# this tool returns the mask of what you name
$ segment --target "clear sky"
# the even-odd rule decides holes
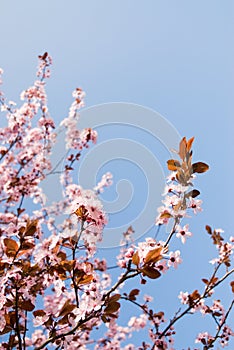
[[[82,1],[77,0],[61,1],[56,0],[24,1],[0,0],[0,30],[1,34],[0,55],[0,65],[4,70],[4,89],[9,99],[17,101],[21,91],[33,82],[38,54],[48,51],[53,57],[52,77],[48,85],[49,105],[51,114],[58,123],[66,116],[71,99],[71,92],[79,85],[87,92],[86,106],[91,107],[98,104],[114,102],[124,102],[138,104],[158,112],[183,136],[195,136],[195,159],[206,161],[210,166],[210,171],[199,178],[196,186],[201,192],[204,211],[196,218],[188,219],[194,236],[184,248],[179,244],[185,262],[177,273],[165,276],[165,281],[155,282],[155,298],[160,306],[166,302],[168,311],[173,313],[178,307],[176,296],[183,290],[191,291],[202,283],[195,283],[211,271],[208,262],[215,254],[204,232],[204,227],[207,223],[214,227],[222,227],[228,235],[233,235],[233,190],[232,179],[233,169],[234,61],[233,33],[234,29],[234,4],[232,0],[220,1],[215,0],[197,1],[120,0]],[[115,162],[104,165],[105,170],[113,171],[116,181],[119,177],[128,178],[128,172],[135,191],[139,188],[143,191],[141,198],[137,197],[129,212],[122,214],[126,220],[138,210],[139,203],[144,197],[145,183],[141,184],[142,173],[135,169],[133,164]],[[109,127],[104,133],[100,132],[100,140],[113,139],[121,136],[141,142],[138,133],[119,126],[115,131]],[[200,319],[196,319],[195,325],[191,322],[184,333],[180,330],[175,349],[193,345],[191,338],[199,329]],[[153,152],[154,141],[144,135],[145,146]],[[164,173],[167,155],[163,153],[158,158]],[[114,192],[110,189],[108,200],[113,199]],[[108,256],[111,252],[101,251]],[[156,197],[155,211],[158,204]],[[203,264],[206,264],[202,273]]]

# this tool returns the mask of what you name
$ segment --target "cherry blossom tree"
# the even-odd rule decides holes
[[[167,161],[169,173],[163,199],[155,221],[158,234],[163,228],[168,235],[164,241],[154,237],[148,237],[138,242],[133,241],[134,228],[130,227],[123,235],[115,265],[119,272],[117,280],[112,277],[108,260],[97,258],[97,245],[102,239],[102,234],[108,219],[98,195],[112,183],[112,175],[108,172],[93,189],[85,189],[76,183],[74,173],[82,151],[97,140],[97,132],[89,128],[81,130],[77,128],[79,109],[83,107],[85,94],[80,87],[73,92],[74,101],[71,106],[67,117],[59,124],[66,129],[66,145],[68,152],[60,178],[63,194],[62,200],[47,206],[46,197],[41,186],[44,180],[54,172],[50,158],[56,139],[56,126],[48,111],[45,87],[50,74],[51,58],[47,52],[40,56],[36,82],[21,94],[22,105],[18,108],[15,103],[6,99],[4,93],[0,92],[1,113],[6,117],[6,125],[1,128],[0,165],[1,178],[0,183],[1,202],[0,223],[0,321],[1,349],[96,349],[121,349],[125,350],[142,349],[173,349],[177,323],[187,315],[202,314],[214,320],[214,330],[212,334],[203,329],[191,343],[200,345],[205,349],[212,349],[216,343],[225,348],[234,334],[228,325],[234,301],[230,299],[229,307],[225,309],[221,300],[215,298],[216,287],[229,283],[230,297],[234,291],[234,282],[230,278],[234,271],[231,257],[234,245],[234,237],[226,238],[221,229],[212,229],[208,224],[205,229],[218,252],[211,262],[214,270],[210,276],[202,277],[203,290],[181,291],[177,298],[182,307],[173,315],[165,315],[164,310],[153,310],[152,296],[145,295],[143,304],[139,299],[142,285],[148,283],[157,284],[157,278],[168,278],[167,271],[178,268],[183,261],[179,249],[171,250],[171,240],[181,240],[184,245],[192,235],[187,221],[189,213],[199,214],[203,202],[197,198],[201,193],[193,187],[197,174],[204,173],[210,168],[204,162],[194,162],[192,149],[194,138],[182,139],[174,158]],[[127,325],[121,325],[119,319],[124,301],[133,306]],[[143,341],[137,345],[129,336],[140,330],[146,330]],[[107,331],[95,338],[94,331],[104,324]],[[133,279],[136,287],[129,292],[125,291],[129,281]],[[63,213],[63,221],[57,225],[56,217],[60,217]],[[141,313],[135,315],[136,307]]]

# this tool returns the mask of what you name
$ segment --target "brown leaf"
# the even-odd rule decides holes
[[[202,279],[203,283],[204,282],[207,286],[209,282],[207,279]]]
[[[214,313],[213,311],[213,316],[219,317],[223,314],[221,312],[215,311]]]
[[[230,283],[232,290],[233,294],[234,292],[234,281],[231,281]]]
[[[109,303],[112,302],[118,301],[121,297],[121,294],[115,294],[109,298]]]
[[[31,249],[35,247],[35,244],[31,242],[27,241],[23,241],[22,245],[21,246],[22,249],[27,250]]]
[[[69,299],[64,303],[64,304],[61,310],[60,311],[59,315],[58,315],[59,317],[64,316],[68,314],[73,311],[76,306],[73,303],[72,305]]]
[[[75,264],[75,260],[63,260],[65,261],[61,261],[60,265],[66,270],[68,271],[72,271],[73,268]]]
[[[132,259],[132,263],[137,266],[139,265],[140,259],[137,251],[133,254]]]
[[[19,208],[18,208],[17,207],[17,212],[18,216],[21,216],[19,215],[25,211],[25,209]]]
[[[69,324],[69,319],[70,315],[67,314],[64,316],[60,319],[59,318],[58,324],[60,325],[64,325],[67,324],[65,325]]]
[[[90,274],[89,275],[87,274],[83,275],[85,276],[79,277],[77,279],[77,284],[80,285],[88,284],[93,281],[94,276]]]
[[[187,151],[189,152],[192,146],[194,139],[194,137],[190,138],[187,142]]]
[[[8,257],[14,257],[17,252],[19,248],[18,243],[14,240],[9,238],[5,238],[4,240],[4,244],[6,248],[6,253]]]
[[[148,266],[144,267],[140,270],[143,274],[152,279],[156,279],[160,277],[161,275],[161,273],[159,271],[152,267]]]
[[[46,315],[46,312],[43,310],[37,310],[33,311],[33,313],[34,317],[41,316],[42,317]]]
[[[14,240],[9,238],[5,238],[4,241],[5,246],[9,249],[16,251],[18,250],[18,243]]]
[[[184,160],[184,159],[186,155],[187,146],[186,137],[182,137],[184,138],[180,141],[179,148],[179,155],[182,160]]]
[[[162,259],[162,254],[161,256],[162,248],[163,247],[158,247],[154,249],[153,249],[148,252],[144,261],[146,265],[147,264],[154,263]]]
[[[164,212],[160,214],[160,218],[162,219],[167,218],[171,218],[172,216],[168,211],[164,211]]]
[[[193,190],[189,191],[191,192],[186,193],[186,197],[189,198],[190,197],[194,198],[198,196],[199,194],[200,196],[200,191],[199,191],[195,189]]]
[[[20,308],[22,309],[30,312],[31,311],[35,308],[34,304],[31,304],[33,303],[29,300],[22,300],[24,301],[19,301],[19,303],[18,303]]]
[[[172,171],[176,171],[177,169],[181,167],[181,165],[179,161],[177,160],[171,159],[167,161],[168,169]]]
[[[213,243],[213,244],[218,245],[224,240],[220,233],[221,232],[216,232],[215,229],[212,235]]]
[[[101,318],[104,323],[107,323],[108,321],[108,320],[105,315],[102,315]]]
[[[83,220],[86,220],[88,214],[88,210],[86,209],[84,205],[80,205],[82,206],[78,207],[74,213],[80,218]]]
[[[164,316],[164,312],[161,311],[157,313],[154,313],[153,317],[154,315],[154,318],[158,318],[160,321]]]
[[[190,306],[193,305],[194,301],[198,300],[200,298],[200,294],[199,294],[198,290],[196,290],[190,294],[188,298],[189,298],[189,302]]]
[[[205,228],[209,235],[210,234],[211,235],[212,234],[212,230],[210,226],[208,225],[206,225]]]
[[[59,251],[59,254],[58,252],[57,257],[61,259],[62,261],[66,260],[66,256],[67,257],[65,252],[61,251]]]
[[[196,162],[198,163],[193,163],[192,166],[193,173],[202,173],[206,172],[209,168],[209,167],[206,163],[200,162]]]
[[[140,293],[139,289],[133,289],[129,294],[128,296],[130,300],[136,300],[136,295],[139,295],[139,291]]]
[[[120,307],[120,303],[118,302],[110,302],[104,310],[104,311],[106,314],[110,314],[114,313],[118,311]]]
[[[31,220],[33,221],[28,221],[25,231],[24,235],[27,236],[33,236],[34,234],[37,230],[37,228],[38,220]]]

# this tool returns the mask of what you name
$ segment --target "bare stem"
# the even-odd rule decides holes
[[[16,332],[18,339],[19,350],[23,350],[22,347],[22,342],[20,332],[20,325],[19,320],[18,299],[19,298],[18,293],[18,288],[16,285],[15,305],[15,309],[16,323]]]

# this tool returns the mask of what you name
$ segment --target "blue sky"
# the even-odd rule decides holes
[[[234,48],[233,44],[234,20],[234,5],[231,0],[221,1],[211,0],[205,1],[164,1],[150,0],[144,2],[136,0],[104,1],[47,1],[33,2],[28,0],[17,2],[10,0],[1,2],[0,20],[1,40],[0,66],[4,69],[4,89],[9,99],[18,101],[18,97],[21,91],[33,82],[38,54],[48,51],[54,59],[51,79],[48,86],[50,112],[58,123],[66,115],[71,99],[71,91],[81,85],[87,94],[86,103],[87,107],[109,102],[126,102],[138,104],[157,111],[174,125],[180,135],[189,137],[195,136],[194,151],[194,159],[206,161],[210,166],[210,171],[199,178],[196,183],[204,203],[204,211],[196,218],[189,219],[194,236],[184,248],[179,245],[188,268],[181,266],[181,270],[159,283],[164,295],[157,296],[159,304],[167,301],[168,307],[172,312],[177,310],[176,297],[178,291],[195,287],[195,277],[199,278],[210,272],[210,266],[206,263],[215,255],[204,232],[205,224],[224,228],[228,236],[233,233],[232,217],[233,207],[232,183],[233,165],[233,140]],[[191,328],[185,334],[178,336],[176,349],[191,345]],[[113,163],[113,171],[117,174],[117,169],[121,169],[124,178],[125,164],[120,165]],[[117,136],[109,129],[100,138],[104,141],[108,134],[111,139]],[[167,159],[165,154],[159,159],[165,172],[165,163]],[[206,266],[203,274],[201,271],[203,262]],[[135,179],[137,187],[141,175]],[[119,135],[128,132],[119,129]],[[193,270],[194,280],[188,273]],[[171,285],[176,287],[176,292],[172,291]],[[114,192],[109,192],[110,199]],[[149,139],[146,147],[151,144]]]

